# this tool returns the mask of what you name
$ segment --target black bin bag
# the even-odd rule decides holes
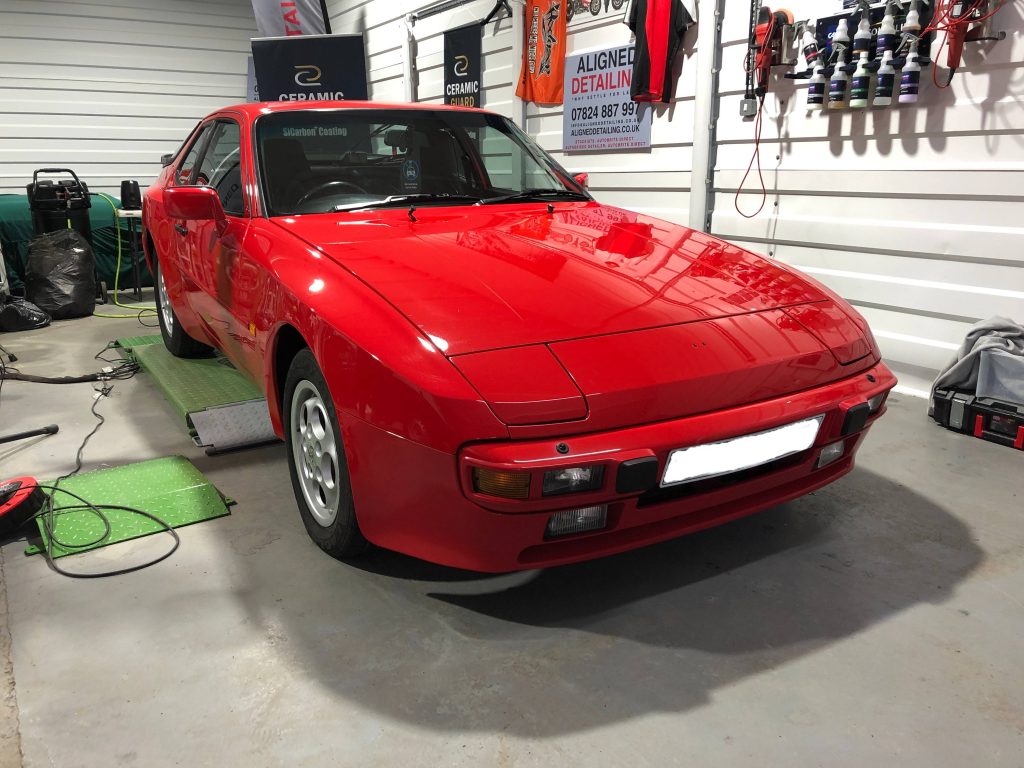
[[[91,315],[95,308],[96,285],[95,280],[95,262],[92,248],[81,234],[71,229],[66,229],[43,234],[33,239],[29,246],[25,276],[26,298],[56,320],[75,318]]]
[[[50,324],[50,317],[34,305],[24,299],[0,296],[0,332],[13,332],[31,330],[44,327]]]

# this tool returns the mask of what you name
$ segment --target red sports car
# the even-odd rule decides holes
[[[425,105],[327,102],[248,104],[221,109],[200,123],[147,192],[144,205],[145,247],[156,280],[161,332],[171,353],[201,356],[216,347],[264,388],[274,426],[285,440],[296,500],[309,535],[328,553],[345,559],[374,544],[447,565],[494,572],[561,564],[624,551],[737,518],[813,491],[850,471],[859,445],[895,383],[862,316],[832,292],[796,271],[700,232],[597,202],[587,193],[584,176],[573,177],[506,118],[486,111]]]

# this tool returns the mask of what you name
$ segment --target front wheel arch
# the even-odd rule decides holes
[[[271,364],[268,379],[270,390],[267,394],[267,400],[271,410],[272,420],[275,426],[280,425],[283,434],[285,419],[284,413],[285,407],[283,402],[285,385],[288,371],[292,362],[297,354],[304,349],[313,349],[296,327],[289,324],[285,324],[280,327],[275,336],[272,347]]]

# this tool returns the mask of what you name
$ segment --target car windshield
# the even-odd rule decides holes
[[[287,111],[259,117],[255,127],[262,187],[270,216],[360,210],[395,206],[466,205],[490,202],[591,199],[572,177],[506,118],[486,113],[451,110],[386,110],[356,109]]]

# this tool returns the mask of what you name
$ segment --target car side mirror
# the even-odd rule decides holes
[[[219,197],[216,191],[210,187],[196,186],[171,187],[164,190],[164,205],[170,218],[197,221],[224,221],[226,217]]]
[[[576,173],[574,177],[575,182],[583,188],[588,190],[589,186],[589,173]]]
[[[174,158],[174,153],[168,153],[161,156],[160,160],[162,167],[167,167],[173,162]]]

